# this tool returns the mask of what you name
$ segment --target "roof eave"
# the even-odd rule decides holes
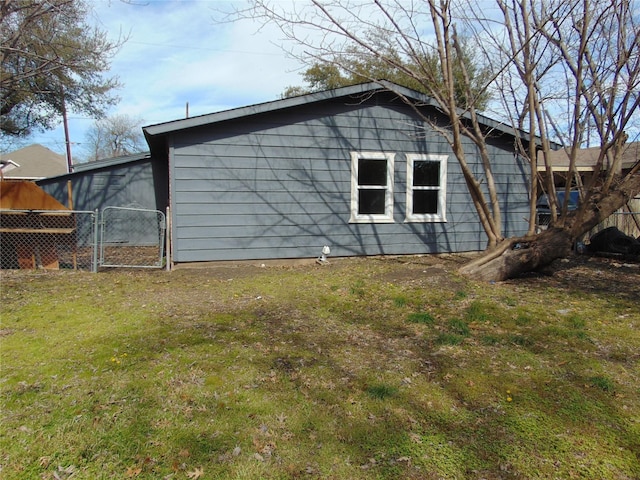
[[[162,143],[161,137],[172,133],[211,124],[303,105],[343,97],[354,97],[372,94],[384,90],[415,101],[422,107],[438,108],[437,102],[432,98],[422,93],[384,80],[349,86],[251,105],[209,114],[151,125],[143,127],[143,132],[152,152],[159,148]],[[482,125],[499,132],[528,141],[529,134],[480,114],[476,115]],[[466,112],[461,110],[459,115],[468,120],[471,116]]]
[[[350,86],[271,101],[193,117],[146,126],[143,130],[147,138],[210,124],[239,118],[298,106],[339,97],[359,95],[378,90],[386,89],[385,84],[372,82]]]

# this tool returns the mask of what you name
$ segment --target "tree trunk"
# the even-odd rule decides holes
[[[497,246],[486,251],[478,258],[460,268],[460,273],[481,281],[501,281],[519,276],[524,273],[538,270],[555,260],[569,255],[574,241],[573,235],[568,229],[554,227],[533,236],[506,239]]]
[[[640,191],[640,175],[634,169],[618,186],[603,196],[594,195],[590,200],[586,200],[577,210],[560,219],[546,230],[536,235],[505,239],[496,246],[488,249],[478,258],[460,268],[460,273],[481,281],[501,281],[519,276],[524,273],[538,270],[548,265],[556,259],[565,257],[570,254],[572,246],[579,237],[590,230],[626,204],[630,198],[634,198]]]

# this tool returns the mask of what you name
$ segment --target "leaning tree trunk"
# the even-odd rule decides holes
[[[580,236],[586,233],[623,206],[640,192],[640,173],[635,170],[615,188],[609,191],[607,195],[595,193],[576,210],[560,220],[546,230],[536,235],[505,239],[496,246],[488,249],[481,256],[460,268],[459,272],[472,278],[483,281],[501,281],[543,268],[555,260],[569,255],[573,245]]]
[[[549,264],[555,260],[569,255],[574,241],[571,231],[563,228],[552,227],[538,234],[531,236],[505,239],[499,245],[484,252],[482,256],[463,266],[459,272],[481,281],[501,281],[518,276],[527,272],[535,271]]]

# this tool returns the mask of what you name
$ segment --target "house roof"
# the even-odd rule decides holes
[[[133,163],[150,158],[150,154],[146,152],[141,153],[89,162],[84,163],[74,164],[73,168],[73,172],[38,180],[37,184],[46,184],[50,181],[55,182],[66,179],[71,179],[76,176],[87,172],[96,171],[126,164]]]
[[[74,164],[73,168],[73,172],[83,172],[116,166],[145,159],[150,156],[149,152],[140,152],[140,153],[110,158],[89,162]]]
[[[578,150],[575,162],[577,171],[593,171],[597,162],[600,151],[600,146]],[[622,156],[622,170],[629,169],[640,160],[640,142],[626,143]],[[553,170],[559,172],[568,171],[570,159],[568,150],[562,149],[551,152],[550,159]],[[542,157],[539,158],[538,171],[543,171],[546,169]]]
[[[164,135],[184,130],[254,115],[266,113],[338,98],[349,98],[353,100],[361,101],[374,93],[382,91],[389,91],[412,100],[420,106],[437,108],[437,103],[429,96],[387,81],[379,81],[360,84],[349,86],[256,104],[198,116],[150,125],[142,128],[152,152],[163,148],[162,139]],[[496,131],[513,136],[525,134],[507,125],[478,114],[479,121],[484,125]]]
[[[0,162],[11,166],[3,169],[2,174],[4,178],[21,179],[38,179],[67,173],[67,162],[65,156],[58,154],[43,146],[38,144],[34,144],[12,152],[0,154]]]

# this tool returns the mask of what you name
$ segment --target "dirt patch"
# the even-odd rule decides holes
[[[122,275],[151,280],[153,290],[146,293],[173,303],[181,296],[189,295],[189,303],[202,305],[216,300],[211,298],[196,300],[198,296],[207,295],[206,290],[188,289],[184,292],[174,286],[182,284],[189,285],[197,281],[201,285],[210,282],[231,282],[237,279],[254,278],[275,273],[314,271],[339,275],[344,271],[350,271],[363,265],[376,265],[375,274],[376,279],[393,284],[429,288],[440,287],[454,290],[464,285],[465,279],[456,273],[459,268],[474,257],[473,255],[446,255],[362,257],[331,259],[328,264],[320,265],[312,261],[299,262],[231,263],[182,266],[174,271],[114,268],[101,270],[97,275],[109,277],[112,273],[114,278]],[[612,258],[584,254],[571,256],[554,262],[542,271],[529,273],[519,278],[510,280],[504,283],[523,286],[547,287],[615,295],[634,300],[638,298],[640,279],[640,261],[634,261],[627,258]],[[70,272],[29,270],[2,270],[1,275],[6,289],[11,283],[27,277],[33,282],[41,277],[66,276]],[[85,282],[89,289],[95,280],[94,274],[74,276],[76,282]]]
[[[585,255],[574,255],[567,258],[555,261],[543,271],[530,274],[522,278],[510,280],[506,283],[515,283],[545,286],[571,290],[578,290],[618,296],[637,301],[640,282],[640,262],[631,262],[624,259]]]
[[[251,278],[278,272],[315,270],[324,271],[334,271],[337,275],[343,270],[350,270],[364,263],[374,263],[381,267],[377,277],[383,281],[400,285],[454,287],[463,283],[463,279],[457,275],[456,270],[476,256],[471,254],[463,255],[446,254],[447,255],[360,257],[332,259],[328,264],[320,265],[312,261],[302,262],[236,263],[210,264],[203,266],[182,267],[170,273],[172,278],[181,277],[188,281],[196,276],[203,281],[231,281],[235,279]],[[612,258],[588,255],[573,255],[568,258],[557,260],[542,271],[529,273],[519,278],[510,280],[505,283],[525,285],[543,285],[566,289],[580,289],[591,292],[598,292],[623,295],[629,298],[636,298],[640,281],[640,262],[634,262],[619,258]]]

